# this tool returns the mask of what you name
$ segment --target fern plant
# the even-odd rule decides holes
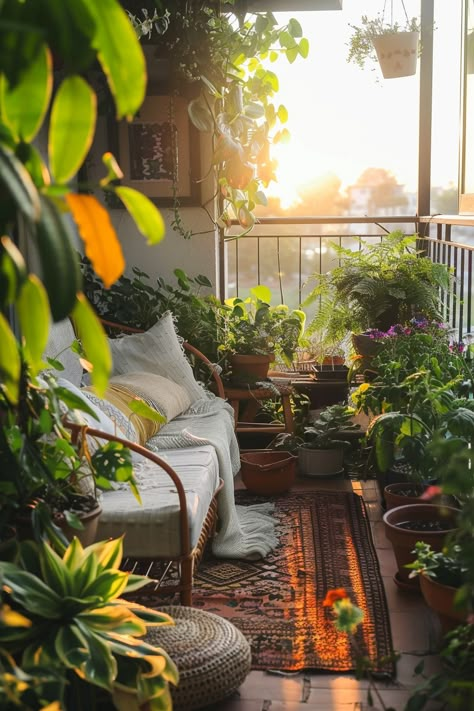
[[[312,275],[317,284],[302,305],[306,306],[320,300],[320,308],[307,329],[308,334],[323,330],[331,343],[341,341],[350,332],[361,333],[369,329],[385,331],[392,325],[406,322],[415,316],[435,320],[440,319],[440,290],[448,289],[450,281],[450,270],[444,265],[435,263],[416,249],[416,236],[406,236],[399,230],[386,235],[380,242],[372,244],[360,239],[360,248],[356,251],[336,246],[338,265],[329,273]]]

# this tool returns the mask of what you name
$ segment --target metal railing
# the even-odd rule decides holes
[[[221,256],[222,292],[227,296],[245,296],[253,285],[264,284],[271,288],[275,303],[285,303],[294,309],[302,303],[316,283],[310,276],[329,271],[339,263],[334,244],[355,250],[361,248],[360,237],[365,241],[382,240],[388,232],[399,229],[408,234],[419,234],[418,247],[434,261],[449,266],[454,277],[450,289],[440,295],[443,319],[458,331],[459,338],[474,327],[474,307],[472,270],[474,246],[474,217],[447,216],[425,217],[404,215],[400,216],[352,217],[262,218],[249,235],[237,239],[238,228],[230,228],[222,242]]]

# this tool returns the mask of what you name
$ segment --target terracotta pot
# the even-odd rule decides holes
[[[95,542],[99,519],[103,509],[97,504],[96,508],[89,512],[79,515],[80,520],[84,528],[80,530],[70,527],[65,521],[61,522],[56,522],[64,533],[67,539],[70,540],[75,536],[79,539],[83,547],[90,545]]]
[[[454,607],[454,599],[457,592],[457,588],[442,584],[437,580],[427,575],[420,574],[420,588],[426,603],[438,615],[443,633],[445,634],[467,620],[467,612],[458,609]]]
[[[384,498],[387,510],[400,506],[414,504],[418,503],[423,505],[432,503],[456,507],[457,503],[453,496],[442,495],[441,499],[437,499],[434,503],[432,500],[424,500],[420,497],[426,489],[428,485],[414,482],[406,481],[402,482],[388,484],[384,489]],[[413,496],[412,494],[403,492],[413,492]]]
[[[259,495],[270,495],[279,494],[289,490],[294,482],[296,474],[296,466],[297,458],[288,452],[282,451],[261,450],[253,452],[246,452],[241,454],[241,477],[247,489],[252,492]]]
[[[302,446],[298,448],[299,470],[300,474],[310,477],[329,476],[341,473],[344,465],[344,449],[314,449]]]
[[[419,576],[409,578],[410,571],[405,566],[414,561],[415,557],[413,551],[417,542],[422,541],[429,543],[434,551],[440,551],[443,547],[446,536],[456,530],[457,524],[457,517],[461,510],[448,506],[440,506],[432,504],[412,504],[393,508],[384,514],[383,519],[386,537],[392,544],[398,567],[398,571],[395,577],[395,583],[402,589],[417,591],[420,587]],[[426,522],[439,522],[444,526],[443,530],[423,530],[422,525]],[[400,524],[407,522],[420,523],[420,528],[413,530],[400,527]]]
[[[382,73],[384,78],[395,78],[414,75],[416,73],[418,53],[419,33],[416,31],[412,32],[396,32],[392,34],[384,34],[373,38],[372,43],[376,51]]]
[[[269,366],[273,359],[273,355],[248,355],[234,354],[229,357],[230,364],[232,369],[232,376],[250,377],[265,380],[268,375]]]

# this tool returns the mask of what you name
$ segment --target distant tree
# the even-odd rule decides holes
[[[361,174],[355,183],[355,187],[367,187],[371,188],[371,203],[374,209],[385,207],[402,206],[407,203],[407,198],[403,194],[403,186],[397,182],[396,177],[389,171],[383,168],[370,167]]]

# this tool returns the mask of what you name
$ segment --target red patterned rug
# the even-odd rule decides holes
[[[364,620],[357,633],[357,640],[374,664],[374,671],[393,676],[394,664],[390,657],[392,649],[388,610],[381,576],[364,503],[361,497],[348,492],[312,491],[286,494],[274,499],[279,543],[277,549],[264,560],[253,562],[204,558],[196,574],[192,606],[215,613],[232,621],[251,642],[254,670],[277,670],[294,671],[306,669],[344,672],[354,670],[356,666],[353,650],[345,634],[335,630],[330,609],[323,607],[322,603],[328,589],[344,587],[354,603],[365,612]],[[236,494],[237,504],[246,505],[261,502],[262,498],[239,490]]]

